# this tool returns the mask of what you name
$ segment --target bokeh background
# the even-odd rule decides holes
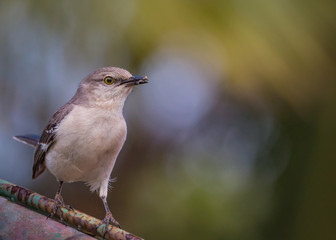
[[[118,179],[108,197],[109,204],[114,215],[124,229],[147,239],[224,239],[228,240],[291,239],[336,239],[336,46],[336,1],[313,1],[264,0],[206,1],[199,0],[143,1],[139,0],[119,1],[18,1],[0,0],[0,177],[50,197],[54,196],[58,185],[55,179],[48,171],[33,182],[31,175],[33,149],[14,141],[11,137],[18,134],[41,132],[54,112],[72,97],[81,79],[94,70],[103,66],[117,66],[125,68],[136,75],[148,75],[150,83],[136,88],[125,103],[124,113],[128,126],[128,138],[112,173]],[[104,217],[104,208],[97,194],[92,194],[83,183],[65,184],[63,195],[66,202],[76,208],[100,218]]]

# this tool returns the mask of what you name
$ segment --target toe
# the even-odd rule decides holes
[[[69,210],[75,211],[73,207],[69,205],[64,206]]]
[[[108,232],[109,224],[112,223],[113,225],[119,227],[117,228],[121,228],[119,223],[114,219],[111,212],[108,212],[103,220],[97,225],[97,230],[101,225],[105,224],[104,229],[104,236],[103,234],[104,238],[107,232]]]
[[[112,217],[111,221],[113,224],[114,225],[119,228],[121,228],[120,224],[113,218]]]

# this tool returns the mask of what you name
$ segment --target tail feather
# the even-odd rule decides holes
[[[18,141],[26,144],[33,147],[37,147],[35,146],[38,144],[40,137],[40,136],[32,134],[27,134],[25,135],[13,136],[14,139]]]

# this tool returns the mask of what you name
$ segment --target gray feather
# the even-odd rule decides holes
[[[40,138],[40,136],[39,135],[29,134],[25,134],[27,135],[23,135],[13,136],[14,139],[18,141],[33,147],[37,147],[35,146],[37,145]]]
[[[57,130],[57,128],[63,119],[70,113],[73,108],[73,104],[70,101],[59,109],[53,116],[44,130],[36,146],[36,148],[34,154],[33,177],[31,178],[35,179],[37,177],[44,171],[45,167],[45,156],[49,148],[55,143],[55,139]]]

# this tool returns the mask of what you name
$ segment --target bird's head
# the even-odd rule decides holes
[[[108,107],[110,105],[123,104],[128,95],[131,91],[134,86],[146,83],[148,82],[147,77],[134,76],[124,69],[115,67],[105,67],[97,70],[88,75],[85,79],[83,79],[79,86],[76,94],[74,97],[74,103],[77,103],[85,105],[95,105],[104,106]]]

